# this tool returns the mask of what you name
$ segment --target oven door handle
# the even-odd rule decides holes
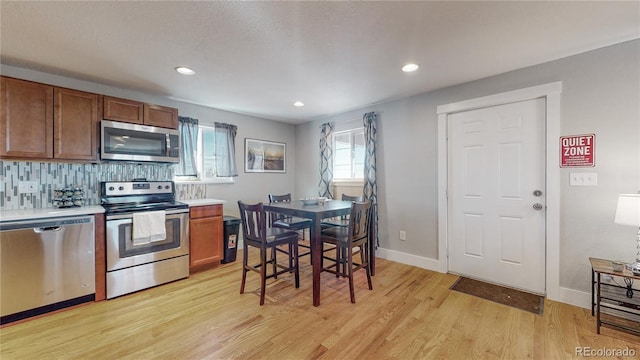
[[[128,219],[133,218],[132,213],[128,213],[124,214],[120,214],[108,215],[106,216],[106,220]],[[176,210],[166,210],[166,216],[173,215],[186,213],[188,214],[189,213],[189,209],[178,209]]]

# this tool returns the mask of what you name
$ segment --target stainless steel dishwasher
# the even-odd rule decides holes
[[[95,300],[95,224],[93,215],[84,215],[21,221],[0,222],[0,323],[4,324],[85,302]]]

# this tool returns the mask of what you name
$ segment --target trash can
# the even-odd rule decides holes
[[[225,264],[236,260],[237,248],[237,241],[241,219],[231,216],[223,216],[224,230],[224,254],[223,259],[221,263]]]

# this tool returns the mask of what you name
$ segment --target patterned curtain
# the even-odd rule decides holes
[[[331,135],[334,125],[333,123],[326,123],[321,125],[321,135],[319,144],[320,148],[320,172],[319,195],[322,197],[333,198],[331,191],[331,183],[333,179],[333,151],[331,141]]]
[[[198,119],[187,117],[179,116],[180,148],[179,146],[180,161],[176,170],[176,175],[183,176],[197,176],[197,164],[196,155],[198,139]]]
[[[238,176],[235,153],[235,139],[237,131],[237,126],[230,124],[215,122],[214,126],[215,128],[215,139],[216,173],[217,177],[233,177]]]
[[[376,173],[376,139],[377,133],[376,124],[377,116],[375,112],[371,112],[364,114],[363,119],[365,142],[364,182],[363,192],[365,196],[372,204],[372,219],[374,222],[374,227],[376,238],[376,248],[379,247],[378,224],[378,207]]]

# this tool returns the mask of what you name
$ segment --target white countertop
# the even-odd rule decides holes
[[[97,205],[85,206],[69,208],[36,208],[30,209],[8,210],[0,210],[0,221],[7,221],[24,220],[48,218],[68,216],[89,215],[100,213],[105,213],[104,207]]]
[[[223,204],[227,201],[216,199],[208,198],[206,199],[200,199],[180,200],[177,201],[188,204],[190,207],[212,205]]]

